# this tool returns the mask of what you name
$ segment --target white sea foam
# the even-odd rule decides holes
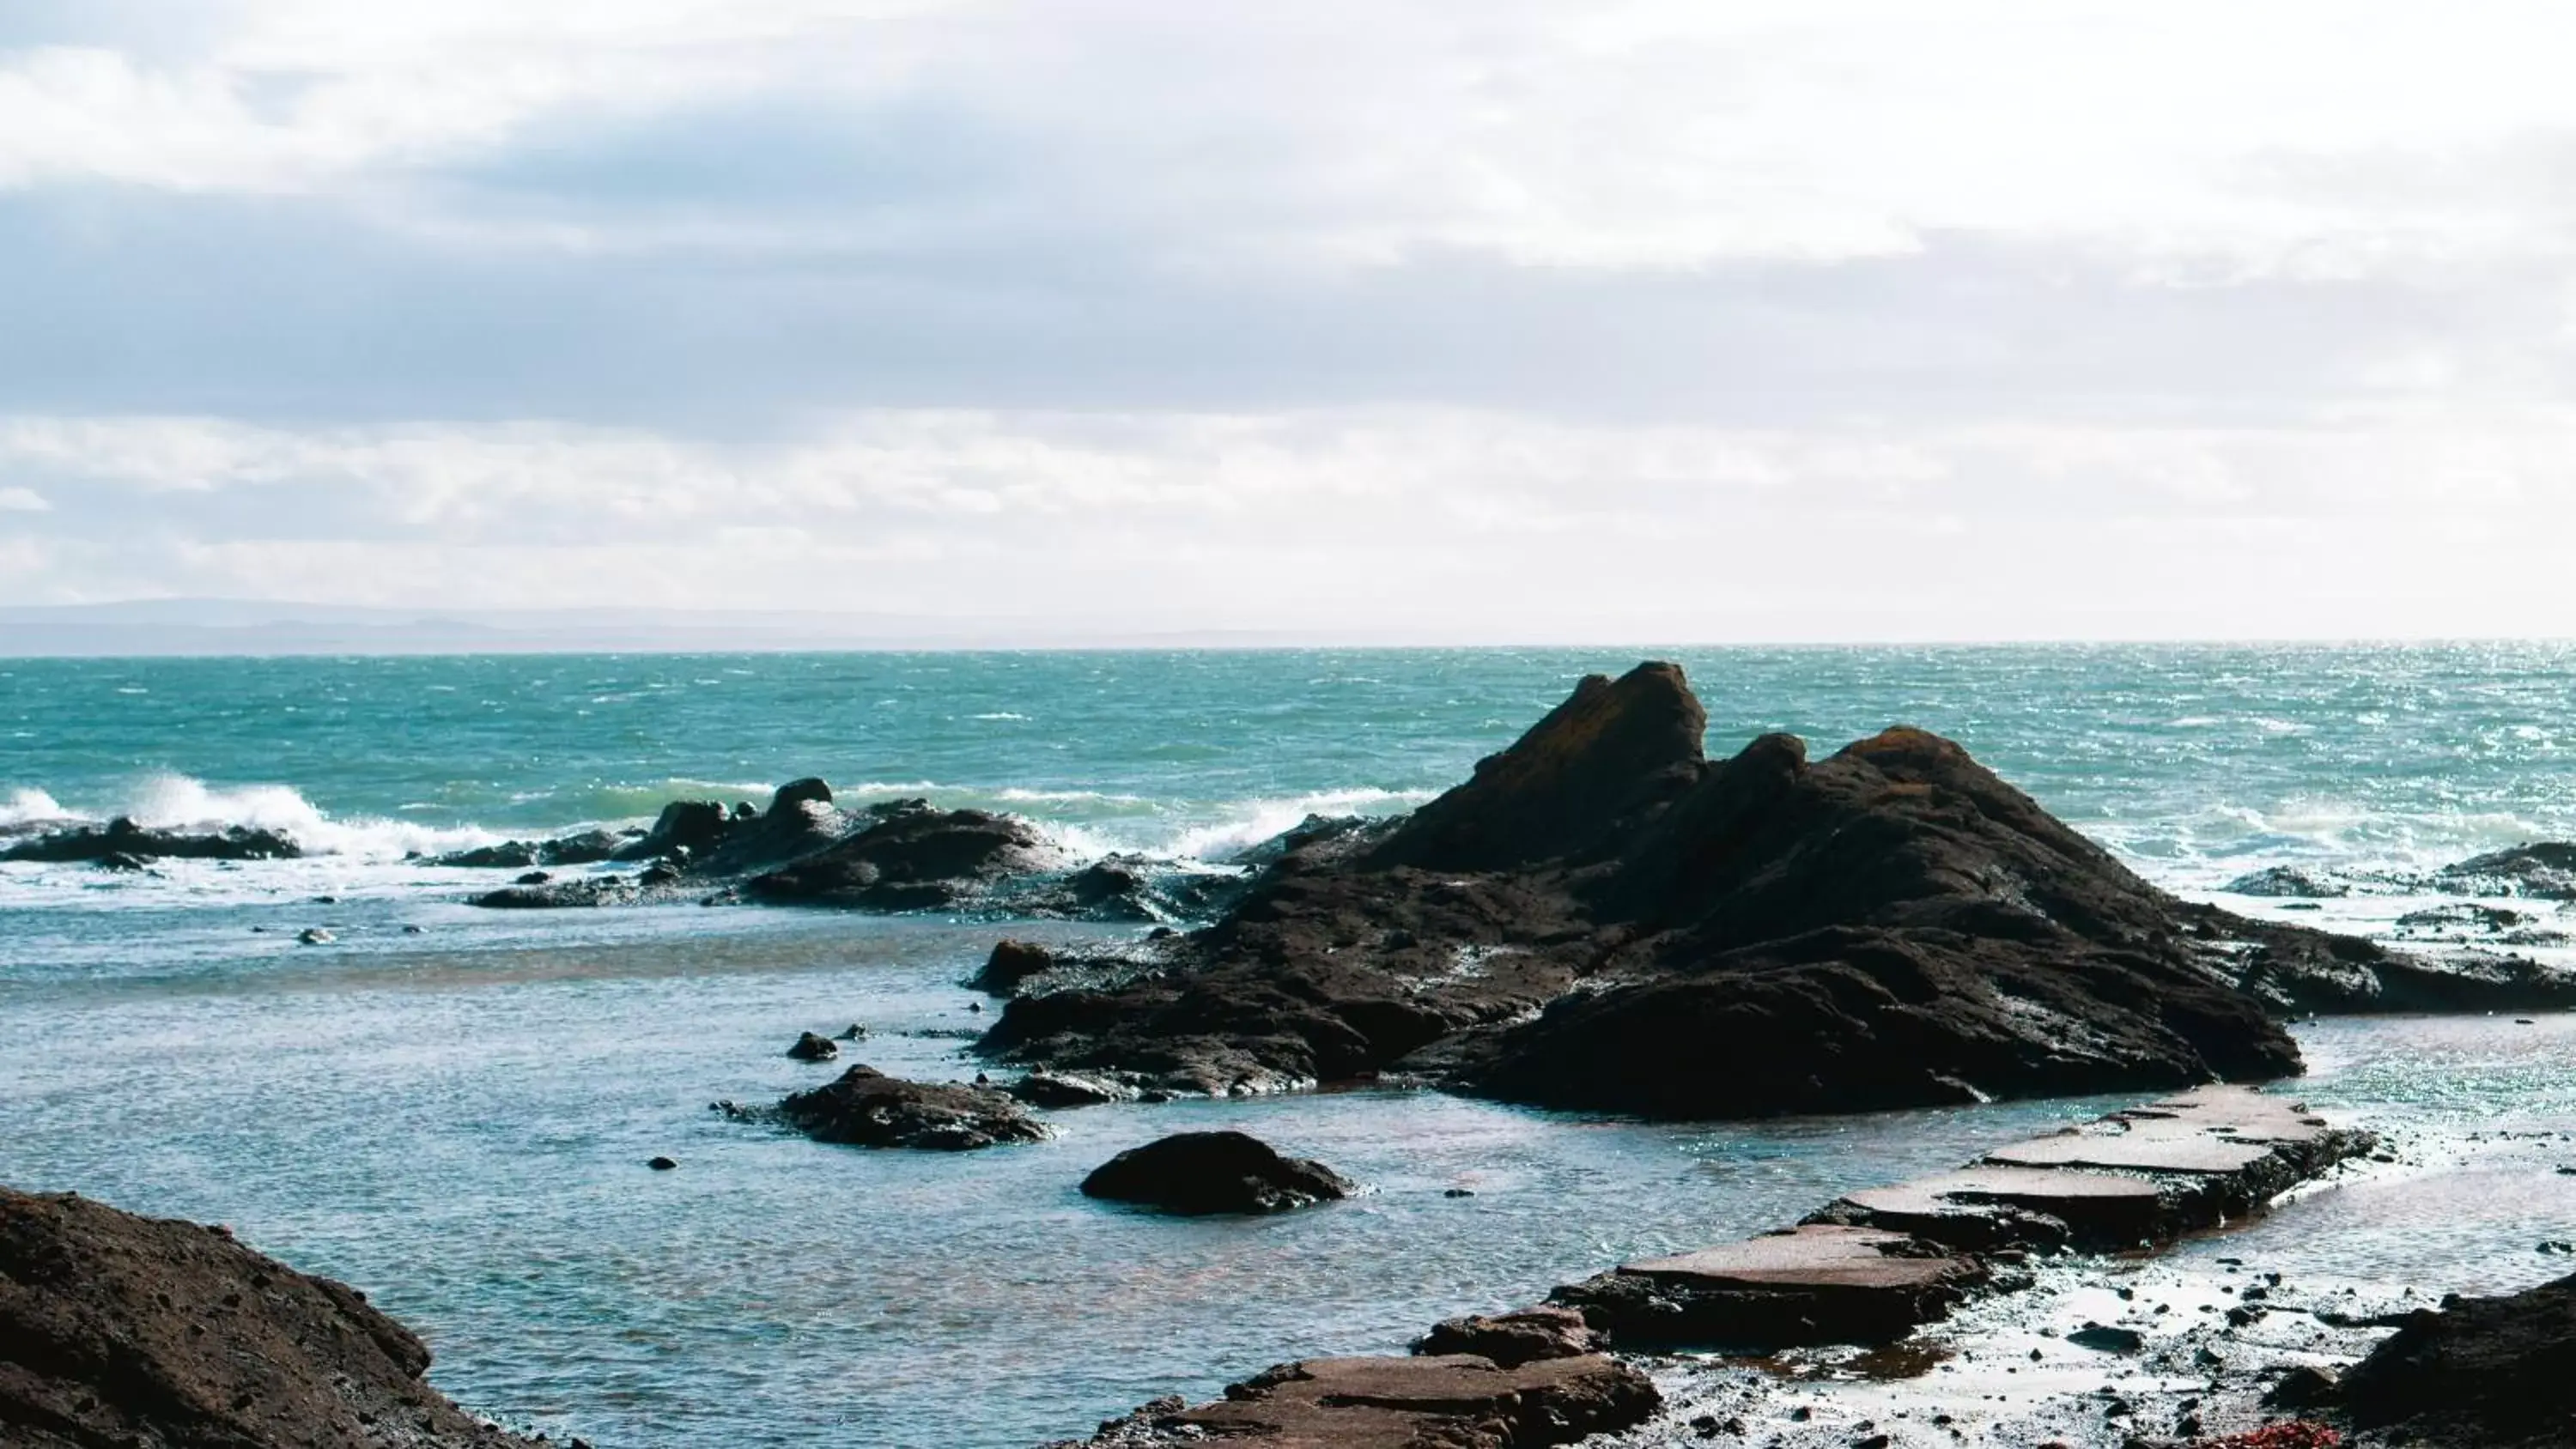
[[[1215,861],[1274,837],[1302,822],[1309,815],[1384,815],[1431,799],[1433,792],[1359,788],[1244,801],[1228,809],[1224,820],[1183,831],[1168,849],[1173,855]]]
[[[0,827],[5,827],[66,818],[68,812],[49,794],[42,789],[18,788],[11,791],[5,799],[0,799]]]
[[[236,827],[270,830],[290,838],[308,855],[396,861],[413,852],[429,854],[496,842],[500,836],[473,826],[444,828],[364,816],[335,818],[314,805],[293,787],[281,784],[213,785],[179,773],[160,773],[146,777],[101,808],[67,809],[42,789],[18,790],[0,808],[0,824],[13,819],[102,819],[121,814],[148,828],[209,833]]]

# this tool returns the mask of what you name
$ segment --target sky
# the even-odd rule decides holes
[[[1313,0],[1287,7],[1109,0],[0,0],[0,606],[205,597],[395,607],[812,611],[1475,641],[2576,636],[2576,90],[2564,77],[2576,20],[2551,4],[2117,3]]]

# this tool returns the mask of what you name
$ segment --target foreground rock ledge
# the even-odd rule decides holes
[[[224,1229],[137,1216],[74,1196],[33,1195],[0,1188],[0,1443],[15,1449],[91,1449],[111,1445],[268,1449],[529,1449],[526,1442],[475,1420],[422,1381],[431,1354],[417,1337],[344,1284],[300,1273],[235,1242]]]
[[[1320,834],[1288,850],[1216,926],[1150,947],[1141,961],[1059,962],[1023,985],[978,1050],[1022,1065],[1117,1075],[1143,1089],[1245,1094],[1398,1073],[1525,1104],[1681,1119],[1852,1111],[2276,1078],[2301,1069],[2278,1011],[2576,1005],[2576,981],[2551,974],[2449,974],[2371,943],[2187,903],[2149,884],[1943,738],[1895,727],[1814,762],[1798,738],[1769,734],[1722,762],[1702,757],[1703,713],[1678,667],[1650,662],[1615,681],[1597,676],[1464,783],[1399,822]]]
[[[1227,1388],[1225,1400],[1192,1408],[1168,1399],[1106,1424],[1090,1441],[1070,1441],[1053,1449],[1074,1449],[1077,1443],[1122,1449],[1241,1440],[1272,1449],[1542,1449],[1645,1423],[1662,1401],[1651,1380],[1639,1370],[1602,1355],[1542,1359],[1507,1368],[1477,1355],[1425,1357],[1319,1359],[1281,1365]]]
[[[2448,1300],[2441,1312],[2420,1312],[2342,1378],[2341,1395],[2358,1425],[2381,1432],[2386,1442],[2436,1444],[2452,1449],[2556,1449],[2576,1443],[2576,1276],[2504,1297]]]

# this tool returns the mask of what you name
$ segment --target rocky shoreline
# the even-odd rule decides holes
[[[1514,1449],[1553,1444],[1929,1445],[2040,1426],[2069,1446],[2191,1443],[2314,1419],[2397,1445],[2430,1424],[2462,1445],[2562,1443],[2567,1417],[2515,1418],[2496,1383],[2557,1364],[2576,1334],[2560,1294],[2429,1318],[2303,1301],[2280,1280],[2184,1284],[2151,1255],[2248,1217],[2363,1150],[2368,1140],[2243,1086],[2303,1070],[2284,1018],[2308,1012],[2566,1010],[2576,979],[2497,949],[2445,959],[2183,900],[2150,884],[1939,736],[1897,726],[1817,760],[1797,738],[1770,734],[1721,760],[1703,754],[1704,713],[1678,668],[1650,662],[1617,679],[1596,676],[1458,787],[1394,821],[1313,820],[1220,870],[1073,857],[1027,820],[903,799],[846,809],[819,778],[783,785],[766,805],[680,802],[647,829],[509,842],[437,859],[444,868],[524,872],[472,903],[501,910],[696,902],[1124,922],[1154,928],[1112,948],[1000,943],[967,985],[1004,1003],[970,1050],[1004,1081],[910,1082],[862,1064],[769,1106],[716,1108],[841,1146],[956,1151],[1043,1142],[1050,1113],[1103,1103],[1399,1083],[1560,1110],[1680,1121],[1840,1113],[2094,1093],[2173,1093],[2080,1130],[1996,1149],[1950,1173],[1850,1194],[1769,1235],[1610,1266],[1527,1305],[1434,1324],[1410,1356],[1296,1360],[1239,1382],[1216,1404],[1151,1403],[1082,1442],[1133,1449],[1200,1441]],[[1,1365],[0,1424],[74,1443],[516,1444],[418,1385],[427,1351],[347,1290],[256,1257],[190,1252],[203,1230],[12,1193],[0,1198],[0,1326],[46,1349]],[[1188,1133],[1101,1163],[1083,1191],[1165,1213],[1319,1211],[1353,1184],[1235,1133]],[[289,859],[297,843],[265,832],[155,832],[125,820],[18,837],[0,858],[144,870],[153,859]],[[2028,1340],[2028,1364],[2122,1365],[2107,1402],[2064,1386],[2017,1420],[1951,1403],[1938,1375]],[[2576,899],[2576,854],[2539,844],[2466,861],[2444,880],[2517,900]],[[2237,1339],[2294,1310],[2321,1326],[2308,1357],[2348,1363],[2397,1334],[2340,1386],[2227,1363]],[[2427,944],[2537,944],[2531,908],[2475,905],[2415,922]],[[200,1298],[247,1316],[258,1369],[205,1360]],[[2279,871],[2239,887],[2284,900],[2366,888]],[[2151,1280],[2162,1310],[2189,1299],[2196,1332],[2176,1332],[2135,1305]],[[1890,1378],[1885,1412],[1850,1413],[1846,1384]],[[157,1259],[190,1288],[162,1293],[114,1263]],[[839,1043],[809,1031],[788,1054],[831,1062]]]

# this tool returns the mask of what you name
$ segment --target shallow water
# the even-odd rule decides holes
[[[330,853],[280,864],[176,864],[141,879],[63,867],[0,867],[0,1180],[234,1225],[253,1244],[362,1286],[432,1339],[438,1383],[478,1410],[610,1446],[835,1443],[999,1448],[1072,1432],[1166,1390],[1200,1394],[1286,1355],[1395,1348],[1438,1316],[1517,1303],[1598,1266],[1790,1222],[1845,1189],[1954,1165],[1984,1147],[2115,1104],[2088,1100],[1740,1127],[1590,1121],[1426,1094],[1375,1093],[1059,1113],[1057,1141],[960,1157],[828,1148],[712,1115],[710,1099],[766,1100],[832,1073],[779,1055],[798,1030],[870,1024],[852,1058],[908,1075],[971,1075],[961,1041],[986,1021],[959,987],[1001,927],[748,909],[489,914],[457,903],[493,876],[425,867],[402,852],[639,817],[684,794],[750,795],[796,773],[1034,814],[1075,846],[1214,853],[1319,809],[1396,809],[1452,781],[1560,697],[1578,671],[1626,665],[1624,652],[1261,653],[1257,654],[0,662],[0,824],[56,813],[279,824]],[[1828,746],[1901,718],[1944,730],[2157,879],[2198,893],[2264,863],[2414,868],[2529,836],[2576,835],[2576,785],[2562,739],[2568,651],[2564,649],[1680,651],[1711,707],[1713,750],[1785,726]],[[2306,1024],[2309,1101],[2391,1132],[2408,1160],[2302,1199],[2244,1236],[2298,1271],[2470,1290],[2522,1286],[2563,1263],[2530,1247],[2575,1233],[2576,1046],[2569,1022],[2483,1019]],[[1167,1130],[1240,1125],[1365,1182],[1359,1201],[1264,1222],[1173,1222],[1087,1202],[1074,1184],[1109,1154]],[[2356,897],[2314,917],[2382,931],[2412,902]],[[310,924],[338,933],[328,948],[293,943]]]
[[[16,1185],[76,1189],[142,1210],[226,1221],[263,1249],[364,1286],[433,1340],[441,1385],[477,1408],[610,1444],[1020,1445],[1083,1426],[1169,1388],[1203,1393],[1282,1354],[1394,1349],[1440,1315],[1525,1302],[1574,1270],[1764,1228],[1878,1177],[1946,1166],[1988,1140],[2091,1111],[2074,1102],[1721,1128],[1599,1123],[1421,1093],[1373,1092],[1066,1112],[1055,1142],[959,1156],[830,1148],[715,1117],[710,1097],[765,1100],[834,1072],[779,1056],[796,1031],[866,1021],[873,1035],[852,1054],[897,1073],[962,1074],[954,1032],[978,1021],[955,982],[990,943],[986,929],[799,919],[749,938],[399,958],[176,992],[91,981],[17,995],[0,1070],[1,1172]],[[1368,1194],[1330,1209],[1259,1221],[1176,1221],[1088,1202],[1074,1188],[1088,1167],[1165,1131],[1236,1125],[1358,1177]],[[685,1164],[666,1174],[642,1166],[660,1152]]]

